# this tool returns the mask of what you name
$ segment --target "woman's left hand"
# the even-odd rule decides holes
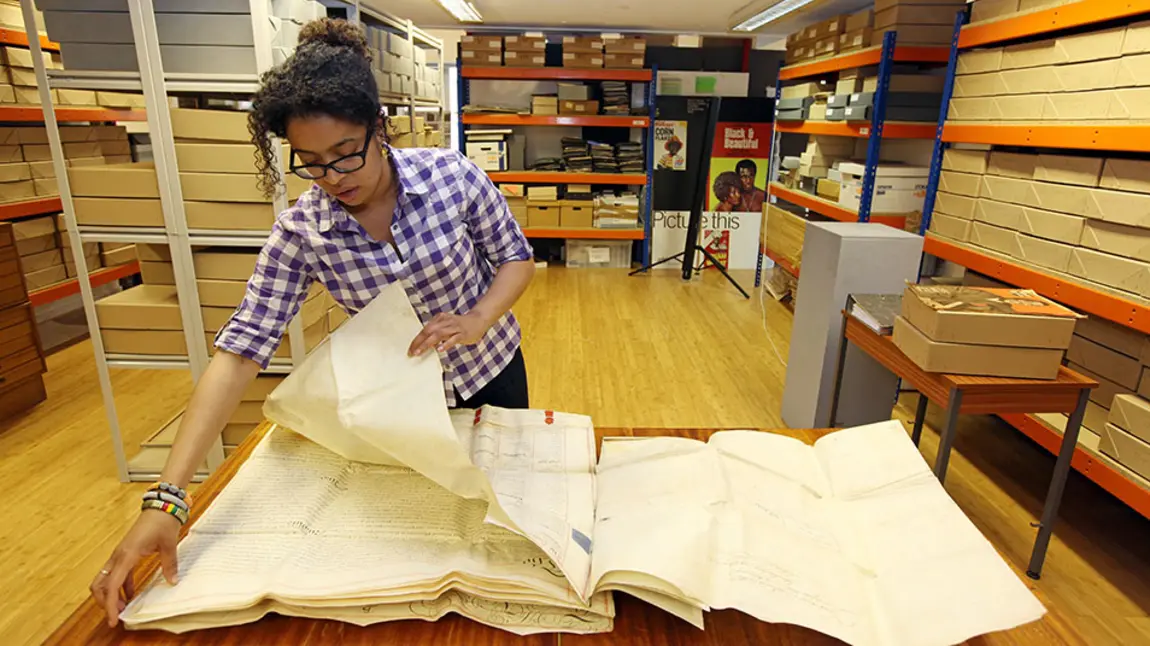
[[[443,353],[459,345],[470,345],[478,342],[491,326],[474,311],[464,315],[441,313],[435,316],[414,339],[409,348],[409,356],[420,356],[432,348]]]

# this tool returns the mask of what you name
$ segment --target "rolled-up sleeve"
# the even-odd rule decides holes
[[[304,252],[295,235],[287,231],[277,222],[259,255],[255,269],[247,284],[244,298],[228,321],[217,333],[214,344],[216,348],[251,359],[265,369],[281,343],[289,322],[296,315],[313,280],[304,257]]]
[[[512,214],[505,198],[486,173],[464,156],[460,155],[461,170],[459,179],[467,202],[463,209],[465,223],[477,247],[494,267],[498,267],[508,262],[530,260],[534,257],[533,250],[524,233]]]

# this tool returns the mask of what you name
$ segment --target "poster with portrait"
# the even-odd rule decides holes
[[[754,270],[758,257],[758,244],[762,219],[760,214],[707,212],[702,215],[697,243],[708,250],[726,269]],[[691,213],[684,211],[654,211],[652,215],[652,260],[659,260],[683,251]],[[679,262],[660,264],[661,268],[679,270]],[[704,259],[700,254],[696,259],[696,266],[704,265]]]
[[[766,184],[768,180],[772,127],[770,123],[749,123],[719,122],[712,147],[706,210],[721,213],[761,213],[766,196]]]
[[[677,121],[659,120],[655,122],[654,147],[654,152],[656,159],[656,168],[661,169],[680,171],[686,171],[687,139],[687,121]]]

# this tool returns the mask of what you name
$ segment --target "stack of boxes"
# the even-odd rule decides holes
[[[932,234],[953,242],[966,243],[1061,279],[1125,297],[1150,297],[1150,181],[1150,161],[1091,156],[1017,153],[997,150],[950,149],[944,156],[940,185],[930,229]]]
[[[423,117],[417,116],[413,118],[405,115],[388,116],[387,126],[390,145],[396,148],[416,148],[436,146],[442,143],[441,136],[438,130],[428,127]]]
[[[71,238],[67,231],[64,214],[56,214],[56,225],[58,233],[58,239],[68,278],[76,278],[79,274],[73,256]],[[90,242],[92,243],[83,243],[83,252],[87,269],[91,271],[102,266],[100,243]]]
[[[403,35],[390,32],[381,28],[367,26],[367,37],[373,60],[373,75],[381,94],[391,94],[412,95],[416,97],[437,100],[441,97],[440,77],[439,70],[428,65],[427,50],[415,45]]]
[[[827,57],[868,47],[872,45],[872,25],[876,14],[869,9],[853,14],[843,14],[809,26],[788,36],[786,40],[786,63],[791,64],[818,58]]]
[[[853,139],[840,137],[820,136],[811,136],[804,151],[800,156],[797,174],[801,178],[799,187],[813,193],[817,193],[818,180],[829,178],[839,165],[852,157],[855,151],[855,143]],[[831,179],[838,182],[837,173]]]
[[[514,218],[521,228],[527,228],[529,224],[527,205],[525,193],[525,186],[522,184],[511,184],[505,183],[498,186],[507,203]]]
[[[10,223],[0,222],[0,420],[13,416],[45,400],[47,396],[42,377],[46,367],[32,306],[29,304],[17,248],[18,243]]]
[[[638,195],[631,193],[616,194],[610,193],[601,193],[594,196],[593,225],[597,228],[624,229],[640,227],[640,201]]]
[[[598,36],[564,36],[562,43],[562,58],[564,67],[587,68],[603,68],[605,63],[604,52],[605,40]]]
[[[5,46],[2,53],[2,59],[4,67],[3,82],[0,86],[0,103],[9,103],[39,105],[40,101],[31,50],[26,48]],[[60,90],[52,89],[51,94],[54,102],[61,105],[80,106],[96,106],[95,92],[88,90]],[[62,69],[59,55],[42,52],[43,58],[46,69]]]
[[[503,66],[503,38],[498,36],[467,34],[460,39],[460,56],[462,65],[485,66]]]
[[[0,202],[17,201],[59,195],[53,162],[45,128],[36,126],[0,128],[0,172]],[[74,167],[130,162],[133,156],[125,128],[116,126],[66,126],[59,128],[67,166]]]
[[[1046,9],[1068,4],[1077,0],[972,0],[970,15],[970,23],[999,19],[1011,16],[1018,13],[1034,11],[1040,9]]]
[[[777,120],[782,121],[804,121],[811,118],[818,118],[820,110],[825,120],[827,111],[827,101],[830,96],[829,88],[816,81],[808,81],[782,86],[780,93],[780,99],[777,104]],[[812,117],[812,109],[816,114]],[[822,104],[821,108],[816,106]]]
[[[14,238],[14,251],[19,258],[24,275],[25,288],[29,291],[35,291],[66,280],[68,276],[62,253],[59,248],[55,215],[45,215],[18,220],[12,223],[11,233]]]
[[[764,207],[763,216],[764,220],[762,228],[765,247],[773,253],[784,259],[797,269],[801,266],[806,219],[802,216],[802,208],[781,204],[772,204],[766,203]]]
[[[1066,35],[1031,43],[965,51],[959,55],[956,79],[948,113],[949,121],[1084,121],[1103,120],[1113,123],[1150,118],[1150,23],[1144,22],[1104,30]]]
[[[871,212],[878,214],[916,214],[921,212],[930,172],[929,167],[892,163],[879,163],[876,167],[874,192],[871,203]],[[865,164],[853,162],[844,162],[839,165],[838,169],[841,176],[841,187],[838,203],[845,208],[858,210],[861,205]]]
[[[878,85],[877,70],[869,68],[854,68],[841,71],[832,94],[828,88],[816,82],[803,82],[783,87],[781,99],[778,103],[779,121],[827,121],[870,122]],[[934,122],[938,120],[945,77],[934,74],[891,74],[887,97],[886,121],[907,121]]]
[[[645,67],[645,55],[647,43],[644,37],[621,36],[604,39],[604,67],[622,69],[641,69]]]
[[[886,32],[893,31],[897,33],[897,45],[931,45],[942,46],[949,45],[953,39],[955,18],[958,12],[965,9],[968,0],[932,0],[928,3],[917,0],[875,0],[874,37],[876,43],[880,42]]]
[[[896,318],[892,341],[916,365],[927,372],[1029,379],[1055,379],[1060,369],[1063,353],[1070,345],[1079,315],[1029,290],[933,285],[909,285],[903,293],[901,316]]]
[[[138,245],[142,265],[167,265],[166,271],[158,272],[154,270],[143,274],[145,283],[98,300],[95,305],[105,353],[113,354],[127,354],[157,356],[187,356],[187,348],[174,279],[170,274],[171,262],[168,247],[160,245]],[[163,273],[157,279],[156,273]]]
[[[560,226],[561,206],[559,199],[559,187],[552,185],[534,185],[526,187],[527,207],[527,216],[528,226],[534,228],[556,228]]]
[[[511,67],[544,67],[546,60],[545,54],[546,44],[546,38],[541,35],[511,35],[504,38],[504,65]]]

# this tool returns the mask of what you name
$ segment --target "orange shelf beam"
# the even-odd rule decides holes
[[[643,82],[652,81],[652,71],[648,69],[613,69],[550,67],[488,67],[462,66],[461,73],[463,78],[474,79],[507,80],[609,80]]]
[[[552,239],[584,239],[607,240],[643,240],[645,236],[644,229],[609,229],[587,228],[533,228],[529,227],[522,229],[527,238]]]
[[[877,65],[881,62],[882,45],[813,61],[794,64],[780,68],[779,80],[789,80],[826,74],[859,67]],[[895,62],[905,62],[946,63],[949,59],[949,47],[905,46],[896,46],[894,57]]]
[[[860,122],[807,121],[799,122],[780,122],[775,123],[776,130],[787,133],[865,138],[870,136],[870,122]],[[934,139],[938,124],[930,123],[922,123],[889,121],[884,124],[883,133],[883,138],[902,139]]]
[[[1150,333],[1150,308],[1133,301],[1102,292],[1006,261],[985,255],[974,250],[946,242],[928,234],[924,242],[924,252],[931,254],[1015,286],[1032,290],[1059,302],[1145,333]]]
[[[90,108],[82,107],[56,107],[55,113],[58,121],[146,121],[146,112],[142,110],[115,109],[95,107]],[[5,105],[0,107],[0,122],[28,122],[43,123],[43,111],[40,106],[17,106]]]
[[[770,187],[770,194],[829,218],[843,222],[858,222],[858,212],[841,206],[834,202],[803,192],[790,189],[777,182],[771,182]],[[906,215],[871,215],[871,222],[883,224],[901,229],[905,227]]]
[[[974,143],[1000,145],[1143,152],[1150,149],[1150,125],[1021,125],[963,124],[951,122],[944,125],[943,141],[950,143]]]
[[[0,44],[24,47],[30,47],[30,45],[26,32],[6,28],[0,30]],[[59,52],[59,45],[44,36],[39,37],[41,48],[47,51],[55,52]]]
[[[580,116],[572,115],[545,116],[539,115],[496,114],[463,114],[462,123],[466,125],[532,126],[575,126],[645,128],[649,126],[650,120],[646,117],[595,115]]]
[[[4,203],[0,204],[0,221],[10,220],[28,216],[56,213],[62,211],[62,202],[58,196],[23,201]]]
[[[963,26],[958,41],[959,48],[968,48],[1022,38],[1040,35],[1068,28],[1079,27],[1138,15],[1150,12],[1150,0],[1081,0],[1053,8]]]
[[[79,293],[80,289],[78,279],[74,278],[29,293],[29,301],[34,307],[54,302],[63,298]],[[126,264],[96,270],[89,273],[92,285],[99,286],[139,273],[140,269],[138,261],[134,261]]]
[[[791,275],[797,278],[799,277],[800,270],[780,255],[769,249],[764,247],[762,250],[764,254]]]
[[[1077,447],[1072,458],[1072,467],[1145,517],[1150,518],[1150,492],[1128,479],[1124,475],[1082,448]],[[1029,415],[1010,414],[999,416],[1006,422],[1036,442],[1052,454],[1057,455],[1062,441],[1061,435],[1041,421]]]
[[[641,185],[646,183],[647,178],[645,174],[589,173],[543,171],[511,171],[499,172],[494,171],[486,173],[493,182],[524,183],[573,184],[628,185]]]

